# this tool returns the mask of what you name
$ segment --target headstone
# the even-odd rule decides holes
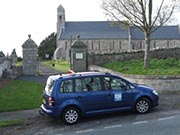
[[[22,46],[23,50],[23,74],[26,75],[37,75],[38,73],[38,47],[36,43],[31,39],[31,35],[27,35],[29,36],[29,39],[26,40]]]
[[[17,57],[18,59],[16,52],[16,50],[14,48],[11,54],[12,66],[15,66],[17,63]]]
[[[1,51],[0,52],[0,58],[3,57],[5,57],[4,53]]]

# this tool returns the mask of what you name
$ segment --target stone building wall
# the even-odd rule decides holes
[[[157,49],[168,48],[166,49],[171,48],[175,48],[179,47],[180,49],[180,40],[152,40],[151,43],[151,50]],[[132,43],[132,51],[135,50],[144,50],[145,44],[144,40],[139,40],[137,41],[133,40]]]
[[[132,40],[131,42],[131,46],[129,45],[129,41],[127,40],[117,40],[113,39],[105,40],[101,39],[97,40],[87,40],[81,39],[81,41],[85,43],[88,47],[88,53],[91,54],[91,53],[98,54],[109,54],[118,53],[131,52],[135,52],[144,50],[145,46],[144,40]],[[180,48],[180,40],[152,40],[151,43],[151,50],[154,50],[166,48],[166,49],[173,48]],[[73,41],[74,40],[61,40],[57,41],[58,48],[61,48],[61,51],[59,57],[60,57],[69,61],[69,53],[70,47]]]

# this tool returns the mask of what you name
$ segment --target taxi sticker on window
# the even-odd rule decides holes
[[[122,94],[120,93],[116,94],[114,96],[114,101],[122,101]]]

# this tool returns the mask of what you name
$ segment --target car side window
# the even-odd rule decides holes
[[[83,79],[75,79],[75,92],[80,92],[87,91],[87,89],[83,84]]]
[[[108,77],[103,77],[103,82],[105,90],[124,90],[131,89],[130,85],[131,87],[131,85],[127,83],[127,82],[120,78]]]
[[[111,78],[109,77],[103,77],[103,82],[105,90],[110,90],[111,88]]]
[[[99,77],[85,77],[87,78],[75,79],[75,90],[76,92],[91,91],[96,91],[101,90],[101,86],[100,79]]]
[[[100,79],[99,77],[92,77],[90,83],[88,85],[90,86],[90,90],[89,88],[90,92],[92,90],[93,91],[97,91],[101,90],[101,86]]]
[[[62,81],[60,88],[60,92],[63,93],[68,93],[73,92],[73,84],[72,80],[64,80],[66,81]]]
[[[114,90],[122,90],[127,89],[127,85],[125,81],[121,79],[117,78],[112,78],[111,83],[111,89]]]

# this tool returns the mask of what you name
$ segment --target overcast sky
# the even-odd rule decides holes
[[[5,55],[8,53],[11,54],[12,50],[16,48],[17,55],[22,57],[22,45],[28,38],[28,34],[31,34],[31,38],[39,45],[41,41],[53,32],[56,32],[57,12],[57,7],[61,4],[65,9],[66,21],[102,21],[107,20],[101,8],[101,4],[102,0],[0,0],[0,51],[4,51]]]
[[[31,34],[31,38],[39,45],[42,40],[53,32],[56,32],[57,12],[57,7],[61,4],[65,8],[66,16],[66,21],[98,21],[107,20],[104,15],[102,9],[100,8],[101,0],[1,0],[0,3],[0,51],[4,51],[5,55],[8,53],[11,54],[12,50],[16,48],[17,55],[22,57],[22,45],[28,38],[28,34]]]

